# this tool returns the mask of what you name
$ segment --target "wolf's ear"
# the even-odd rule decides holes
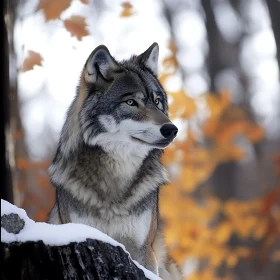
[[[102,45],[101,45],[94,49],[94,50],[89,57],[86,63],[85,70],[85,78],[87,82],[91,83],[95,83],[97,80],[98,76],[100,76],[104,79],[108,81],[112,79],[113,77],[113,72],[119,68],[118,64],[111,55],[109,51],[106,46]]]
[[[136,57],[136,60],[139,64],[143,64],[148,68],[156,75],[158,74],[158,64],[159,48],[158,44],[155,42],[143,53],[140,55]]]

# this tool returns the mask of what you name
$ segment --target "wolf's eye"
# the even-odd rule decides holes
[[[160,98],[156,98],[154,102],[156,105],[159,105],[160,101]]]
[[[130,99],[125,102],[130,106],[138,106],[138,103],[132,99]]]

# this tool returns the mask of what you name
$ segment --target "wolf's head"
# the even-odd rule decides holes
[[[159,48],[157,43],[153,43],[145,52],[138,56],[134,56],[129,60],[121,62],[117,62],[111,55],[108,49],[102,45],[96,48],[90,55],[86,62],[82,72],[77,96],[69,111],[68,116],[74,118],[75,115],[79,124],[79,128],[75,128],[75,122],[69,122],[67,131],[70,138],[69,131],[71,131],[75,134],[79,130],[83,140],[87,145],[94,146],[100,146],[105,150],[118,148],[118,146],[127,147],[131,149],[141,149],[147,151],[155,148],[162,149],[169,145],[176,136],[178,129],[168,118],[168,107],[166,94],[159,82],[157,78],[157,69]]]

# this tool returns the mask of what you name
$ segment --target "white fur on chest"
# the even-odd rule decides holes
[[[104,220],[93,217],[87,216],[80,216],[74,212],[70,213],[71,222],[85,224],[96,228],[105,233],[114,239],[121,242],[123,240],[127,238],[131,239],[137,247],[141,247],[144,243],[146,239],[149,232],[151,222],[152,214],[151,210],[145,210],[142,214],[138,215],[131,215],[122,217],[118,216],[113,218],[109,221]]]

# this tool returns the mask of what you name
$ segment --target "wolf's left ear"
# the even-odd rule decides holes
[[[103,45],[101,45],[94,49],[94,50],[89,57],[86,63],[85,70],[85,77],[86,81],[92,83],[96,83],[97,79],[101,76],[104,79],[108,81],[112,80],[115,69],[116,71],[119,67],[118,64],[111,55],[107,47]]]
[[[136,61],[141,64],[143,64],[148,68],[156,75],[158,74],[158,64],[159,48],[158,44],[155,42],[143,53],[140,55],[136,57]]]

